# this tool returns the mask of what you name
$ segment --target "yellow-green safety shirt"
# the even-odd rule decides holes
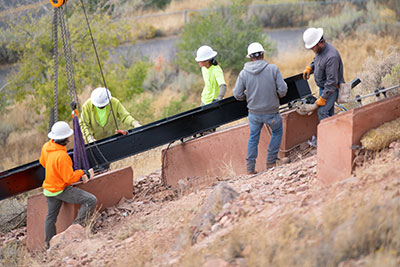
[[[219,91],[220,90],[219,86],[226,83],[224,79],[224,75],[222,70],[220,66],[218,65],[211,65],[207,70],[206,66],[201,68],[203,78],[205,85],[202,92],[201,96],[201,100],[203,104],[208,104],[218,97]]]
[[[116,127],[112,115],[110,105],[109,103],[103,110],[106,110],[107,117],[100,119],[100,118],[97,112],[97,107],[93,105],[91,100],[89,99],[83,104],[80,119],[80,125],[83,136],[87,143],[89,136],[93,136],[97,140],[103,139],[107,137],[115,134]],[[132,124],[135,120],[125,108],[118,99],[112,97],[111,100],[112,107],[117,121],[118,127],[121,129],[127,129],[132,128]]]

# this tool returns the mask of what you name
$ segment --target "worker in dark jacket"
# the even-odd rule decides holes
[[[233,92],[234,97],[238,100],[246,100],[249,112],[248,116],[250,131],[246,161],[247,172],[250,174],[256,173],[255,168],[256,160],[258,153],[258,145],[262,126],[265,124],[270,127],[272,134],[268,149],[267,164],[267,169],[275,166],[281,142],[283,130],[282,125],[282,119],[279,113],[279,99],[285,96],[287,92],[287,85],[282,77],[281,73],[276,65],[267,63],[264,59],[264,49],[260,43],[255,42],[249,45],[247,58],[250,58],[250,62],[245,63],[243,70],[240,73],[236,82]]]
[[[85,182],[93,175],[93,170],[73,170],[73,165],[71,157],[67,153],[66,146],[73,131],[65,121],[59,121],[52,126],[51,131],[48,136],[51,140],[45,143],[42,148],[39,162],[45,169],[45,178],[43,184],[43,193],[46,197],[47,205],[48,208],[45,223],[45,247],[49,249],[49,243],[51,239],[56,233],[56,222],[62,202],[81,204],[77,217],[74,222],[84,225],[86,220],[92,215],[97,202],[96,197],[92,194],[71,185],[81,179]]]
[[[313,72],[316,84],[319,88],[319,97],[315,103],[318,105],[318,117],[319,121],[334,115],[334,106],[336,99],[337,101],[339,84],[344,83],[343,72],[343,65],[340,54],[332,45],[325,41],[322,28],[308,28],[303,35],[303,41],[304,39],[306,49],[312,50],[315,54],[313,62],[308,66],[307,66],[303,72],[303,78],[308,79]]]

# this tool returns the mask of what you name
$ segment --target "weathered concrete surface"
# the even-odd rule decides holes
[[[313,112],[313,114],[309,116],[307,115],[303,116],[298,114],[295,110],[282,113],[283,127],[283,134],[279,157],[286,156],[286,152],[300,144],[308,140],[310,140],[313,135],[316,136],[317,134],[318,119],[317,112]]]
[[[370,129],[375,128],[386,122],[393,120],[400,117],[400,95],[389,98],[357,108],[351,110],[334,116],[330,118],[323,120],[318,126],[317,169],[317,178],[324,184],[329,184],[347,178],[351,175],[353,168],[354,151],[351,149],[352,145],[361,145],[360,140],[363,134]]]
[[[172,146],[167,150],[162,151],[163,162],[162,175],[168,185],[177,187],[179,179],[188,178],[194,180],[198,183],[195,187],[201,187],[203,182],[208,184],[217,177],[223,177],[239,175],[246,173],[246,166],[245,162],[249,132],[248,124],[242,124],[237,126],[182,143]],[[266,160],[269,137],[265,127],[262,128],[258,150],[258,156],[255,169],[260,171],[265,169]]]
[[[96,196],[98,201],[96,209],[103,210],[108,207],[115,205],[123,197],[129,199],[133,197],[133,171],[131,167],[127,167],[120,169],[104,173],[103,173],[95,177],[85,184],[78,182],[75,186],[93,194]],[[44,223],[47,211],[47,206],[46,199],[42,193],[28,198],[27,215],[27,243],[28,249],[33,250],[44,248]],[[80,207],[78,204],[73,204],[63,203],[58,216],[56,225],[57,233],[63,232],[65,230],[71,225],[77,214]]]
[[[192,140],[170,147],[167,151],[163,150],[162,155],[164,161],[164,165],[162,169],[162,174],[167,184],[177,188],[179,180],[190,180],[185,184],[196,183],[190,186],[199,187],[209,185],[218,178],[246,174],[246,164],[245,160],[247,151],[247,144],[250,130],[247,123],[246,123]],[[316,114],[309,116],[301,116],[293,110],[282,114],[283,124],[283,136],[280,151],[278,156],[283,157],[292,148],[316,135],[318,119]],[[270,140],[269,128],[263,127],[258,148],[258,156],[256,164],[256,170],[261,171],[265,170],[268,145]]]

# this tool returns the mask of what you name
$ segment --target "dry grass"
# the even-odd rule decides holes
[[[337,266],[341,263],[351,264],[346,266],[359,266],[353,264],[362,262],[366,266],[398,266],[400,259],[399,251],[400,247],[400,197],[392,193],[396,186],[397,180],[390,181],[386,187],[393,188],[385,194],[381,193],[382,183],[375,183],[374,175],[377,161],[387,158],[387,153],[382,158],[367,165],[356,179],[367,180],[371,183],[365,188],[359,185],[356,189],[352,190],[350,185],[337,184],[329,188],[326,197],[319,196],[321,200],[329,200],[307,211],[300,208],[292,209],[288,207],[277,217],[271,218],[266,215],[241,220],[240,224],[220,238],[215,238],[213,243],[206,246],[188,248],[182,260],[181,266],[200,266],[211,258],[220,258],[232,263],[241,258],[245,258],[247,266]],[[396,177],[392,174],[397,168],[388,161],[379,163],[379,178]],[[249,252],[243,256],[245,247]],[[396,159],[397,165],[400,159]]]
[[[389,146],[391,142],[395,141],[400,139],[400,118],[395,120],[385,123],[377,128],[368,130],[362,137],[360,141],[363,147],[369,150],[377,151],[385,148]]]
[[[26,109],[26,103],[13,105],[9,113],[1,115],[1,120],[14,126],[15,131],[11,133],[4,148],[4,152],[0,157],[0,169],[7,169],[38,159],[41,147],[46,140],[46,132],[38,130],[37,126],[44,118]],[[336,41],[332,43],[340,52],[343,60],[345,71],[345,80],[349,81],[356,77],[362,70],[363,65],[368,56],[375,56],[377,49],[383,52],[384,55],[388,54],[388,49],[392,46],[399,47],[399,43],[397,38],[393,36],[379,37],[374,35],[362,36],[354,36],[341,41]],[[302,72],[305,66],[309,64],[312,60],[314,55],[311,51],[301,49],[297,51],[289,51],[286,53],[282,53],[275,57],[266,60],[277,65],[280,69],[283,77],[291,76]],[[142,98],[149,98],[155,119],[159,117],[164,107],[169,103],[172,98],[177,99],[182,95],[176,89],[180,85],[175,82],[172,88],[170,85],[166,90],[154,94],[148,93],[144,94],[138,98],[139,104]],[[133,166],[137,171],[138,175],[143,175],[152,168],[159,169],[159,152],[155,152],[154,155],[143,156],[143,160],[135,159],[130,159],[128,164]],[[228,84],[228,88],[226,96],[231,96],[234,85],[236,81],[236,75],[226,71],[225,77]],[[189,91],[189,97],[188,101],[194,103],[200,103],[200,91],[203,86],[195,85],[195,90]],[[80,96],[81,103],[90,96],[90,88],[86,88]],[[309,82],[313,92],[317,92],[317,88],[312,77]],[[122,102],[131,111],[130,103]],[[117,166],[126,166],[126,163],[118,163]],[[138,162],[146,162],[145,166]],[[154,163],[148,163],[154,160]]]

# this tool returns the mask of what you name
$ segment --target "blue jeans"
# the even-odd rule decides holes
[[[56,233],[56,226],[55,226],[60,209],[63,201],[64,202],[76,204],[81,204],[77,217],[73,223],[78,223],[84,225],[86,220],[91,216],[96,206],[97,198],[92,194],[76,187],[67,186],[62,193],[56,196],[52,197],[46,197],[48,209],[45,221],[45,240],[47,244]]]
[[[255,169],[256,159],[258,155],[258,147],[261,129],[264,124],[268,125],[272,131],[272,135],[270,141],[268,149],[267,163],[273,163],[276,161],[279,150],[281,144],[282,136],[283,132],[282,119],[279,113],[273,114],[253,114],[249,112],[248,119],[249,120],[250,134],[248,142],[247,156],[246,159],[247,171],[254,171]]]
[[[326,102],[326,105],[318,107],[318,120],[320,121],[324,119],[334,115],[334,105],[338,97],[338,90],[337,90],[329,96]],[[323,88],[319,88],[319,94],[321,97],[323,89]]]

